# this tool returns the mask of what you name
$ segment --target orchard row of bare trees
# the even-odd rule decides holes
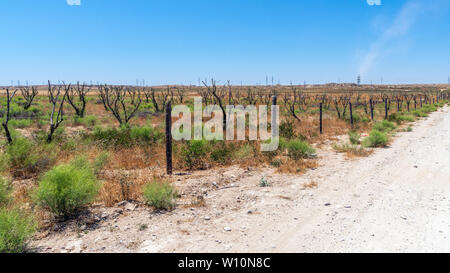
[[[111,113],[121,126],[127,125],[132,118],[136,116],[143,102],[151,105],[155,113],[160,113],[164,112],[169,102],[183,104],[188,96],[198,95],[202,97],[204,105],[216,104],[222,109],[225,127],[226,116],[226,105],[270,105],[272,96],[279,96],[287,114],[297,121],[301,121],[301,113],[307,111],[311,107],[317,107],[320,103],[325,110],[334,109],[339,119],[346,118],[351,107],[361,107],[373,120],[375,105],[384,104],[386,118],[392,104],[396,105],[397,111],[401,111],[406,106],[407,111],[420,107],[424,104],[434,103],[449,98],[449,91],[423,90],[379,91],[375,90],[368,92],[342,91],[334,93],[312,93],[300,86],[272,86],[258,87],[252,86],[242,87],[233,86],[229,81],[220,86],[215,79],[202,81],[203,86],[199,87],[171,86],[157,88],[149,87],[102,85],[93,86],[82,83],[70,84],[52,84],[48,82],[47,94],[50,111],[47,141],[51,142],[55,132],[64,120],[64,108],[67,103],[73,110],[75,115],[81,118],[85,117],[89,94],[94,90],[105,110]],[[17,86],[19,87],[6,89],[6,102],[4,106],[2,127],[4,128],[6,137],[10,144],[13,140],[8,125],[11,118],[11,103],[19,90],[23,99],[22,106],[24,110],[29,110],[39,93],[37,86]]]
[[[406,109],[409,113],[412,108],[416,109],[424,104],[436,103],[440,100],[449,98],[449,91],[427,90],[412,90],[378,91],[376,90],[368,92],[341,91],[333,94],[327,93],[316,93],[306,92],[304,88],[300,86],[254,87],[237,87],[231,86],[229,82],[223,85],[219,86],[213,78],[210,82],[203,81],[204,88],[199,88],[198,93],[202,98],[204,105],[217,104],[223,111],[225,102],[231,105],[241,104],[246,105],[269,105],[272,96],[280,96],[282,99],[282,104],[285,109],[287,114],[296,120],[301,121],[300,114],[308,110],[309,107],[318,107],[321,102],[323,108],[329,110],[332,106],[340,120],[347,117],[351,107],[359,107],[363,109],[366,115],[370,115],[371,119],[374,120],[374,111],[377,104],[385,104],[386,119],[391,108],[391,104],[395,104],[398,112],[402,111],[406,104]]]

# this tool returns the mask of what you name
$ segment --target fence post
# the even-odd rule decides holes
[[[275,94],[273,97],[272,95],[272,99],[271,118],[271,132],[272,138],[277,137],[279,134],[278,130],[277,132],[278,126],[273,125],[278,122],[278,114],[277,110],[275,106],[277,105],[277,97]]]
[[[353,117],[352,104],[353,103],[349,102],[350,112],[350,119],[351,127],[353,130],[354,124]]]
[[[166,113],[165,120],[166,126],[165,130],[166,144],[166,159],[167,173],[168,175],[172,175],[173,171],[172,166],[172,136],[171,132],[172,122],[171,111],[172,113],[171,101],[169,101],[166,106]]]
[[[323,134],[323,103],[320,103],[320,134]]]
[[[388,119],[388,98],[385,98],[385,119]]]
[[[374,107],[375,107],[373,99],[371,97],[370,101],[371,115],[371,119],[373,122],[374,118]]]

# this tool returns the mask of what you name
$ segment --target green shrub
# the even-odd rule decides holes
[[[358,132],[354,131],[351,131],[348,133],[350,142],[355,145],[360,144],[360,136]]]
[[[283,139],[284,142],[286,142],[285,138],[281,138],[278,139],[279,144],[276,150],[270,151],[261,151],[261,153],[271,161],[279,154],[282,149],[280,149],[280,143],[282,140]],[[263,140],[263,144],[267,145],[271,143],[273,141],[275,141],[275,139],[270,138],[264,141]]]
[[[295,137],[295,133],[293,125],[293,122],[289,121],[284,121],[280,124],[279,129],[279,136],[287,139],[291,139]]]
[[[41,111],[37,108],[33,106],[26,110],[21,106],[16,103],[13,102],[10,106],[10,114],[12,118],[17,119],[29,119],[35,117],[37,117],[42,114]],[[0,116],[4,118],[6,111],[6,109],[0,109]],[[5,101],[2,105],[3,105],[7,104],[6,103]]]
[[[412,112],[414,116],[419,117],[427,117],[428,115],[427,113],[420,110],[415,110]]]
[[[216,162],[223,164],[224,164],[230,161],[231,160],[232,150],[226,145],[224,141],[219,141],[212,149],[212,151],[210,156],[213,161]]]
[[[103,152],[94,160],[93,165],[93,170],[96,175],[102,170],[109,161],[110,155],[108,152]]]
[[[366,138],[363,142],[363,146],[368,147],[384,147],[386,146],[388,142],[388,138],[386,134],[386,133],[378,131],[379,130],[372,130],[368,138]]]
[[[86,136],[94,141],[105,147],[131,147],[137,145],[150,145],[155,143],[159,140],[163,139],[163,134],[157,131],[152,127],[122,127],[118,129],[116,128],[109,128],[95,127],[93,133]]]
[[[287,148],[288,140],[287,140],[284,138],[280,137],[279,140],[279,148],[281,151],[285,151]],[[305,141],[305,140],[301,138],[301,140]]]
[[[390,121],[394,121],[398,124],[400,124],[405,121],[412,122],[415,120],[414,117],[408,114],[394,113],[390,115],[389,114],[388,120]]]
[[[300,140],[292,140],[287,143],[288,155],[291,159],[297,160],[303,158],[311,157],[311,156],[315,155],[315,149],[310,146],[307,142]]]
[[[373,126],[373,129],[382,132],[387,132],[391,131],[396,128],[395,124],[389,121],[385,120],[382,121],[377,123]]]
[[[278,168],[281,167],[281,166],[283,162],[279,159],[275,159],[277,160],[273,160],[270,164],[274,167]]]
[[[157,141],[158,140],[163,138],[163,135],[155,130],[153,127],[132,127],[130,130],[130,137],[135,141],[139,143],[153,143]]]
[[[92,115],[88,115],[90,116],[85,116],[83,122],[84,125],[88,127],[94,127],[97,123],[97,117]]]
[[[427,104],[429,105],[424,105],[420,110],[426,113],[429,113],[437,111],[437,107],[435,105],[431,105]]]
[[[388,121],[396,121],[398,118],[399,113],[391,113],[393,114],[389,114],[388,119]]]
[[[411,122],[415,121],[414,117],[410,115],[401,115],[398,117],[398,121],[402,122],[404,121]]]
[[[45,174],[40,181],[37,189],[33,195],[33,199],[36,204],[49,210],[59,216],[68,216],[81,208],[95,199],[101,184],[95,176],[93,169],[84,157],[79,157],[67,164],[63,164],[55,167]]]
[[[86,127],[94,127],[97,123],[97,117],[92,115],[86,116],[83,118],[80,117],[75,115],[73,118],[72,124],[75,126],[78,126],[83,125]]]
[[[68,151],[75,151],[79,145],[79,143],[78,139],[73,138],[69,138],[67,139],[61,143],[60,144],[61,150]]]
[[[271,185],[271,184],[267,179],[266,177],[262,177],[260,180],[259,185],[261,187],[270,187]]]
[[[352,114],[353,120],[354,123],[359,123],[362,119],[360,115],[356,113],[354,113]],[[347,115],[344,119],[349,122],[350,122],[350,114],[347,118]]]
[[[4,208],[0,210],[0,253],[21,253],[26,251],[28,241],[31,237],[35,231],[35,226],[33,218],[27,214],[17,209],[8,209]]]
[[[201,163],[204,161],[205,157],[207,154],[209,149],[207,140],[202,139],[204,140],[195,140],[187,141],[183,146],[181,149],[181,153],[182,159],[186,166],[190,169],[194,167],[200,167]]]
[[[33,143],[27,139],[22,137],[17,137],[19,138],[15,138],[11,144],[7,145],[5,154],[6,158],[7,164],[12,171],[14,176],[22,176],[29,173],[34,173],[38,162],[39,157],[34,150]]]
[[[9,168],[14,177],[30,177],[35,174],[37,174],[48,169],[55,159],[55,156],[57,152],[57,147],[52,144],[41,144],[35,143],[23,137],[13,137],[13,142],[7,146],[1,160],[5,167]]]
[[[9,185],[6,180],[1,177],[0,178],[0,207],[2,207],[6,205],[10,202],[10,193],[11,191]]]
[[[176,203],[175,199],[177,195],[176,191],[169,182],[165,181],[154,181],[149,183],[144,186],[143,193],[143,197],[145,201],[148,205],[152,206],[156,209],[171,209],[175,207]]]
[[[13,128],[25,128],[30,127],[33,123],[33,121],[29,119],[12,119],[9,123],[9,125]]]
[[[254,148],[250,144],[246,144],[242,146],[234,152],[234,158],[238,160],[244,160],[249,158],[253,156],[254,152]]]

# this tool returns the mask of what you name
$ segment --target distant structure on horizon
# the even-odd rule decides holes
[[[361,77],[359,74],[357,77],[357,85],[359,86],[361,83]]]

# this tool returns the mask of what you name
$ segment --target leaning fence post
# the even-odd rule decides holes
[[[320,103],[320,134],[323,134],[323,105],[324,104]]]
[[[167,174],[171,176],[173,171],[172,166],[172,136],[171,132],[172,122],[171,111],[172,113],[171,101],[169,101],[166,106],[166,113],[165,120],[166,126],[165,130],[166,144],[166,158]]]

